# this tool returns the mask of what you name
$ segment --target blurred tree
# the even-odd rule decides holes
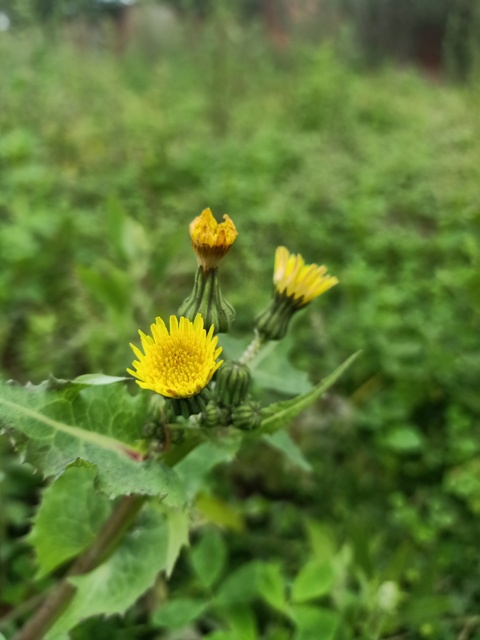
[[[402,60],[413,60],[429,72],[435,74],[444,70],[446,66],[458,76],[465,76],[470,70],[475,54],[475,48],[478,44],[479,9],[476,3],[469,0],[404,0],[400,2],[393,0],[341,0],[338,4],[342,6],[346,16],[353,20],[357,42],[371,64],[381,63],[387,56]]]

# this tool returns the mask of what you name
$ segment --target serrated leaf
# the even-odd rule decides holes
[[[139,445],[143,426],[147,420],[147,393],[130,396],[124,385],[91,386],[83,388],[80,384],[56,391],[29,391],[23,388],[0,384],[1,423],[26,437],[16,438],[18,447],[22,450],[27,460],[47,477],[60,475],[67,467],[78,459],[84,460],[95,466],[98,472],[96,483],[97,488],[111,497],[133,493],[161,496],[166,496],[165,503],[176,507],[186,501],[181,483],[173,471],[158,461],[141,461],[142,455]]]
[[[56,640],[58,635],[75,627],[80,621],[95,615],[110,615],[123,613],[149,588],[153,585],[159,572],[165,569],[167,563],[168,529],[165,514],[149,505],[141,514],[135,527],[125,535],[112,555],[98,567],[88,574],[72,577],[69,581],[78,588],[73,600],[46,636],[46,640]]]
[[[159,610],[154,613],[151,619],[153,626],[164,627],[171,629],[183,628],[187,626],[204,612],[208,605],[204,600],[184,598],[179,598],[174,600],[165,602]]]
[[[305,409],[312,404],[327,390],[331,387],[358,356],[361,352],[357,352],[351,356],[343,363],[331,374],[317,385],[310,391],[291,400],[286,401],[273,404],[263,410],[263,418],[259,430],[253,433],[271,433],[276,431],[284,426]]]
[[[309,472],[313,469],[304,456],[302,451],[294,441],[286,430],[280,430],[270,434],[265,434],[262,439],[271,446],[285,455],[290,462],[304,471]]]
[[[27,539],[34,547],[39,567],[38,578],[42,577],[68,560],[74,557],[88,547],[111,512],[111,502],[102,494],[95,492],[94,483],[97,473],[94,468],[87,466],[74,466],[66,469],[63,475],[44,491],[41,503],[33,523],[33,527]]]
[[[320,562],[315,559],[308,562],[301,570],[295,579],[292,585],[292,601],[300,603],[323,596],[329,593],[333,586],[334,580],[334,573],[330,562]]]
[[[223,573],[227,556],[227,548],[223,537],[217,529],[211,528],[207,528],[203,533],[199,543],[194,546],[191,553],[191,562],[196,574],[205,588],[210,589]]]

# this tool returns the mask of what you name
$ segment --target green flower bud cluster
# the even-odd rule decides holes
[[[247,366],[238,362],[228,361],[218,371],[212,400],[208,404],[202,413],[201,420],[201,425],[207,428],[232,425],[236,428],[244,430],[250,430],[259,426],[261,421],[260,404],[248,400],[251,381],[251,373]]]

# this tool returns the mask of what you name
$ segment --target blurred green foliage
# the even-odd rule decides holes
[[[38,381],[52,373],[65,378],[97,370],[120,376],[130,361],[128,342],[156,316],[172,314],[190,291],[195,263],[188,245],[187,224],[207,205],[217,216],[229,212],[240,235],[222,269],[222,287],[238,312],[233,336],[243,340],[250,335],[252,317],[267,304],[275,246],[283,244],[309,261],[324,262],[341,283],[297,319],[290,340],[290,358],[316,382],[359,347],[365,352],[330,396],[295,422],[293,436],[314,470],[311,474],[258,443],[244,449],[235,462],[215,475],[199,501],[199,523],[212,523],[198,532],[167,587],[163,582],[126,617],[85,622],[72,638],[151,638],[157,630],[191,625],[193,637],[237,638],[310,639],[313,628],[325,638],[372,640],[392,636],[446,640],[480,634],[477,531],[480,508],[479,377],[478,333],[480,317],[479,87],[473,82],[464,88],[429,82],[412,71],[388,68],[361,74],[342,61],[333,46],[293,47],[274,56],[258,33],[222,16],[200,24],[180,27],[165,42],[148,44],[119,60],[100,50],[77,50],[58,41],[54,48],[35,31],[0,34],[0,364],[4,377]],[[38,484],[0,442],[0,612],[9,613],[45,586],[32,581],[29,552],[20,538],[27,530]],[[14,628],[10,617],[1,632]]]

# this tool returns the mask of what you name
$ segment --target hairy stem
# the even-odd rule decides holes
[[[259,352],[262,347],[264,343],[259,333],[256,332],[254,337],[249,345],[239,359],[240,363],[245,365],[252,361]]]
[[[98,566],[109,554],[122,538],[146,500],[145,496],[133,494],[121,498],[116,507],[89,548],[76,560],[62,580],[57,584],[46,598],[33,616],[15,636],[12,640],[41,640],[75,595],[76,588],[68,581],[69,577],[86,573]]]

